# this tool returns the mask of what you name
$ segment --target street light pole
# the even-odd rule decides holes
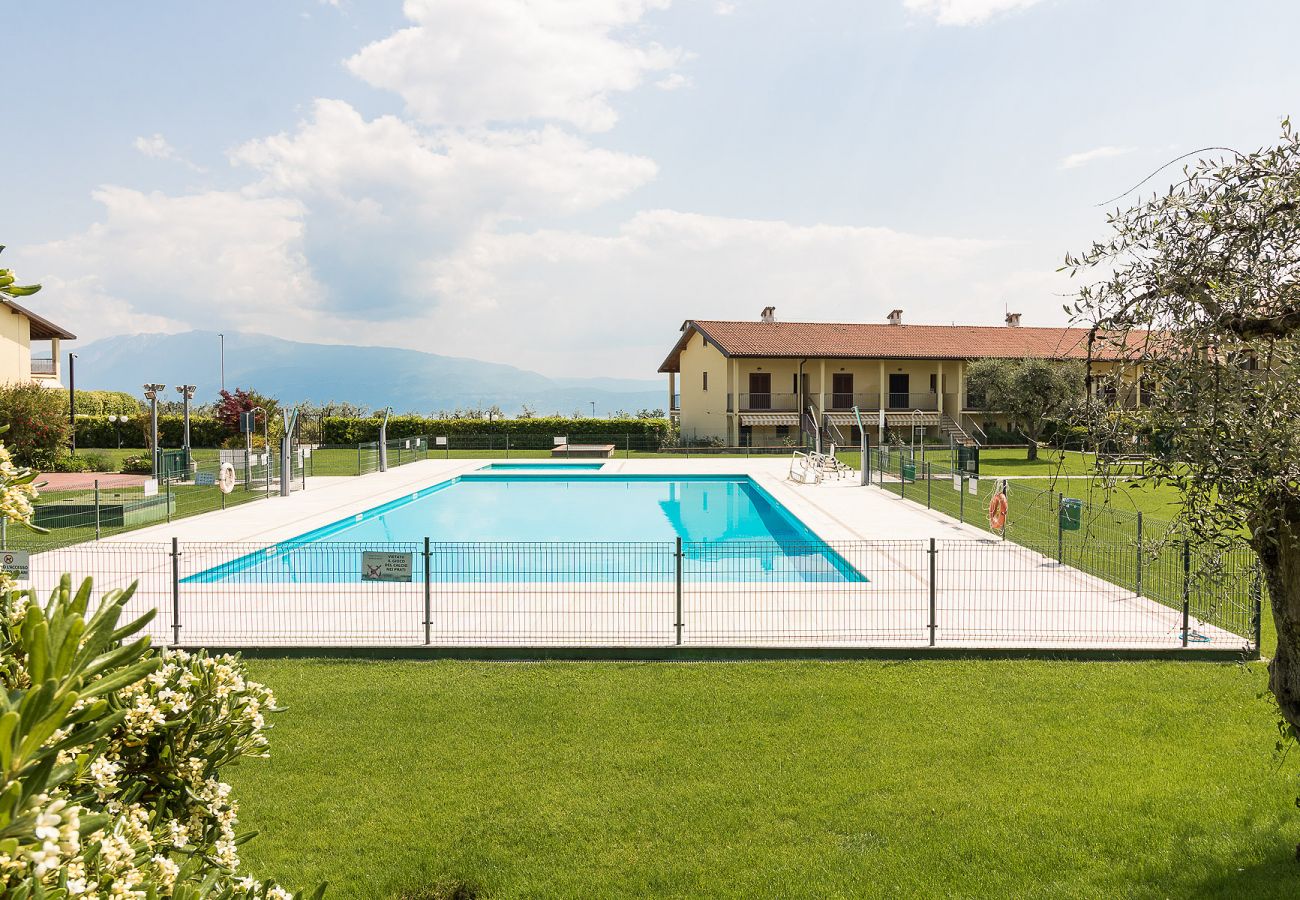
[[[177,392],[181,394],[183,399],[183,444],[186,466],[190,464],[191,450],[190,425],[190,404],[196,389],[196,385],[184,384],[175,388]]]
[[[151,403],[151,443],[153,459],[153,476],[155,480],[159,478],[161,471],[161,457],[159,445],[158,424],[158,392],[163,391],[167,385],[158,383],[148,383],[144,386],[144,395]]]
[[[590,401],[592,409],[592,417],[595,418],[596,416],[596,401]]]
[[[69,353],[69,413],[71,430],[70,445],[71,452],[74,456],[76,452],[76,438],[75,429],[76,425],[75,394],[75,361],[77,354],[73,353]]]
[[[225,390],[224,371],[224,333],[219,333],[218,335],[220,343],[220,389],[223,393]]]

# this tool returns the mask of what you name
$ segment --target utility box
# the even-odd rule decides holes
[[[1083,501],[1075,498],[1064,498],[1061,502],[1059,513],[1059,526],[1062,531],[1075,531],[1080,530]]]
[[[978,474],[979,470],[979,446],[973,446],[957,445],[958,469],[969,474]]]

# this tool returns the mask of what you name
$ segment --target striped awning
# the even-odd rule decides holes
[[[938,425],[940,420],[940,413],[933,411],[926,412],[906,411],[886,412],[886,424],[903,426],[912,425]]]
[[[797,413],[789,413],[741,413],[740,418],[740,424],[744,426],[797,426],[800,421]]]

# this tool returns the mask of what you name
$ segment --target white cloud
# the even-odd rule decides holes
[[[64,315],[85,338],[108,334],[222,325],[261,330],[290,319],[311,319],[315,298],[320,292],[301,253],[301,208],[292,200],[251,198],[219,190],[175,197],[107,185],[92,194],[105,208],[104,220],[66,239],[30,248],[31,266],[45,278],[52,316]]]
[[[197,172],[205,171],[202,167],[198,166],[181,155],[160,132],[147,137],[139,136],[133,141],[133,145],[136,150],[147,157],[155,159],[178,162]]]
[[[666,0],[442,0],[407,0],[403,11],[416,24],[366,46],[346,62],[348,69],[371,85],[400,93],[412,115],[429,124],[469,126],[540,119],[568,123],[588,132],[611,128],[618,117],[610,103],[611,95],[636,89],[650,73],[671,69],[682,57],[681,51],[638,40],[632,29],[648,10],[667,7]]]
[[[730,0],[717,0],[713,9],[717,15],[726,16],[733,14],[737,9],[739,4]]]
[[[423,133],[395,116],[384,116],[368,121],[343,100],[317,100],[310,119],[301,123],[294,134],[282,134],[249,142],[232,152],[232,161],[257,169],[264,177],[253,189],[257,194],[290,194],[304,199],[323,198],[345,204],[363,204],[373,214],[385,216],[405,212],[447,223],[543,214],[566,214],[587,210],[628,193],[653,178],[657,168],[651,159],[594,148],[582,139],[553,127],[531,131],[487,130]]]
[[[978,303],[994,310],[1000,323],[1004,286],[991,276],[988,285],[971,284],[970,272],[988,269],[990,255],[1004,263],[1016,254],[999,241],[908,234],[886,228],[791,224],[787,222],[738,219],[661,210],[637,213],[613,235],[597,236],[560,229],[521,234],[481,233],[455,253],[427,263],[427,280],[446,300],[422,318],[386,329],[387,340],[400,340],[403,333],[433,333],[465,355],[501,359],[505,347],[512,363],[559,374],[601,373],[647,377],[673,344],[677,324],[687,317],[756,319],[761,308],[771,303],[786,320],[879,321],[895,306],[913,309],[922,300],[931,313],[970,322]]]
[[[1080,167],[1096,161],[1118,157],[1134,152],[1136,148],[1106,145],[1097,147],[1089,150],[1070,154],[1060,159],[1059,169],[1071,169]]]
[[[663,90],[670,91],[691,86],[692,83],[690,78],[678,72],[673,72],[663,78],[655,82],[655,86]]]
[[[904,6],[909,11],[932,18],[938,25],[953,26],[968,26],[981,24],[998,15],[1028,8],[1037,4],[1041,0],[904,0]]]

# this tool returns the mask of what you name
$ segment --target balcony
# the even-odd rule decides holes
[[[674,393],[671,397],[671,403],[670,412],[675,413],[680,413],[680,403],[681,397],[680,393]]]
[[[792,393],[765,392],[760,393],[742,393],[738,395],[739,403],[738,411],[745,412],[760,411],[797,411],[800,407],[800,398],[798,394]]]
[[[57,375],[57,369],[56,360],[51,358],[32,357],[30,361],[30,370],[32,376],[53,376]]]
[[[886,396],[886,409],[898,411],[936,411],[938,407],[938,394],[929,391],[916,393],[888,392]]]

